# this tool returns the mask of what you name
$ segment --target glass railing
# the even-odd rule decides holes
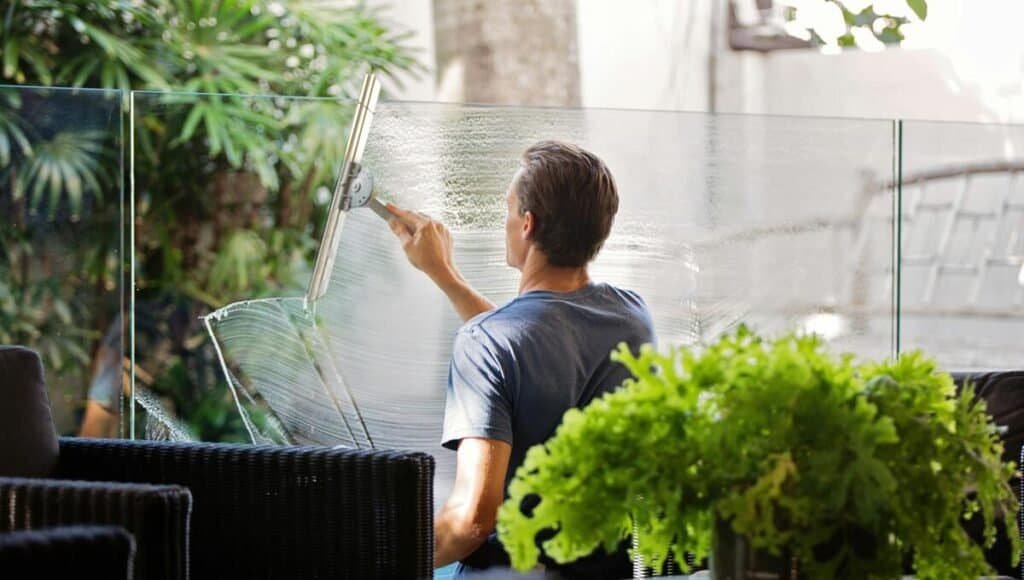
[[[1024,369],[1020,338],[1024,329],[1024,137],[1024,126],[989,125],[908,121],[902,123],[902,179],[899,335],[901,350],[920,349],[937,358],[944,367],[961,370]]]
[[[451,229],[456,241],[457,260],[472,284],[499,303],[515,295],[517,277],[504,261],[505,193],[522,151],[534,141],[552,136],[577,142],[602,156],[615,174],[623,200],[613,233],[593,267],[593,277],[637,290],[650,304],[660,341],[666,344],[698,344],[745,322],[771,333],[797,327],[827,333],[842,348],[880,357],[892,353],[892,293],[886,285],[892,274],[892,190],[864,198],[863,175],[880,174],[891,183],[893,131],[889,122],[733,117],[647,112],[503,108],[394,103],[381,106],[373,126],[366,159],[382,197],[442,219]],[[210,324],[229,360],[239,361],[247,386],[264,394],[291,440],[314,443],[375,444],[433,449],[439,436],[451,338],[460,323],[442,296],[407,262],[390,230],[369,210],[354,210],[346,223],[331,286],[314,317],[305,315],[300,291],[283,300],[248,301],[219,311]],[[879,227],[863,231],[862,213],[877,210]],[[875,236],[870,248],[857,236]],[[855,259],[845,254],[860,242]]]
[[[0,344],[25,344],[41,354],[55,423],[59,434],[98,437],[129,437],[125,416],[128,361],[125,345],[123,291],[125,230],[123,184],[122,93],[115,91],[0,86],[0,338]]]
[[[441,293],[408,264],[394,235],[371,210],[353,209],[346,220],[327,293],[313,308],[303,300],[344,149],[353,107],[347,100],[1,87],[0,108],[0,207],[8,218],[1,223],[0,343],[23,343],[42,352],[62,433],[84,433],[98,416],[105,430],[91,433],[126,437],[329,444],[437,450],[451,340],[460,323]],[[622,204],[611,236],[592,268],[592,277],[637,290],[649,302],[661,345],[706,343],[743,322],[767,334],[792,330],[821,333],[836,349],[876,358],[920,347],[951,371],[1020,367],[1016,335],[1024,316],[1024,184],[1020,175],[1024,128],[990,125],[610,110],[499,107],[382,101],[373,120],[365,160],[381,198],[432,215],[448,225],[456,239],[456,260],[471,283],[499,304],[515,295],[518,277],[504,262],[506,191],[523,149],[542,138],[574,141],[603,157],[617,179]],[[121,203],[124,177],[132,184]]]

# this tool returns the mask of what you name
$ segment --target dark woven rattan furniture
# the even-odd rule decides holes
[[[132,535],[122,528],[111,526],[69,526],[58,528],[0,533],[0,573],[5,580],[36,579],[111,580],[133,580],[132,570],[135,545]]]
[[[0,478],[0,530],[9,531],[54,528],[71,524],[106,524],[120,526],[133,535],[139,547],[135,563],[139,578],[176,580],[187,577],[188,551],[188,528],[191,499],[188,490],[181,486],[119,483],[103,481],[65,481],[54,479]]]
[[[423,578],[432,576],[433,538],[432,507],[433,458],[425,453],[390,451],[366,451],[324,448],[73,439],[61,439],[57,477],[76,479],[177,484],[190,489],[194,503],[190,529],[192,579],[267,578]]]
[[[75,523],[107,523],[120,525],[133,534],[137,547],[135,577],[144,579],[319,578],[423,578],[432,576],[433,538],[432,492],[434,461],[427,453],[355,450],[320,447],[291,447],[60,438],[54,436],[38,355],[19,347],[0,347],[0,393],[16,403],[0,410],[0,460],[0,477],[0,490],[0,530],[34,528]]]

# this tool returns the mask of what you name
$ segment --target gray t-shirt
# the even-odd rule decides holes
[[[449,373],[442,443],[446,448],[456,449],[460,440],[469,437],[491,438],[508,442],[512,448],[506,484],[513,476],[529,448],[550,439],[567,409],[584,407],[595,398],[615,389],[630,375],[626,368],[610,360],[610,353],[623,341],[636,353],[641,344],[654,342],[653,324],[645,303],[636,293],[602,283],[591,283],[576,291],[568,293],[544,291],[527,292],[498,309],[478,315],[466,323],[457,333]]]

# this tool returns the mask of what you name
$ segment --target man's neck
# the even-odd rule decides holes
[[[519,295],[532,291],[541,290],[563,293],[572,292],[586,286],[590,281],[586,266],[580,267],[557,267],[549,265],[544,257],[532,253],[523,265],[519,287]]]

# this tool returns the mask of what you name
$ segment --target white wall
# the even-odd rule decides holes
[[[616,0],[579,0],[577,6],[582,101],[583,107],[601,107],[669,110],[707,110],[707,65],[712,3],[718,0],[649,0],[627,3]]]
[[[407,42],[407,46],[411,47],[419,61],[427,67],[427,71],[419,73],[418,78],[408,75],[402,75],[402,87],[388,81],[383,82],[383,86],[389,98],[396,100],[433,101],[436,95],[434,59],[435,50],[432,0],[367,0],[368,6],[379,11],[385,23],[393,26],[395,30],[408,31],[413,34]]]
[[[1024,3],[1012,0],[932,0],[925,33],[916,43],[920,48],[891,49],[875,53],[853,50],[834,55],[826,55],[811,51],[780,52],[762,58],[763,97],[760,105],[742,109],[748,112],[993,122],[1024,122],[1024,43],[1017,28],[1024,17]]]
[[[997,115],[981,97],[975,87],[966,87],[959,83],[947,57],[934,49],[896,50],[879,53],[852,51],[835,55],[826,55],[803,51],[774,55],[763,59],[761,97],[755,105],[741,110],[745,112],[822,116],[897,118],[984,121],[996,121]]]
[[[781,51],[766,55],[733,52],[724,46],[724,36],[718,37],[716,111],[725,112],[1003,122],[1024,122],[1024,42],[1017,28],[1024,19],[1024,3],[1017,0],[929,0],[929,19],[910,37],[913,48],[891,49],[875,53],[852,50],[830,56],[814,50]],[[612,0],[578,0],[578,14],[583,106],[684,110],[708,110],[708,64],[713,3],[718,2],[719,22],[724,28],[726,0],[648,0],[626,4]]]

